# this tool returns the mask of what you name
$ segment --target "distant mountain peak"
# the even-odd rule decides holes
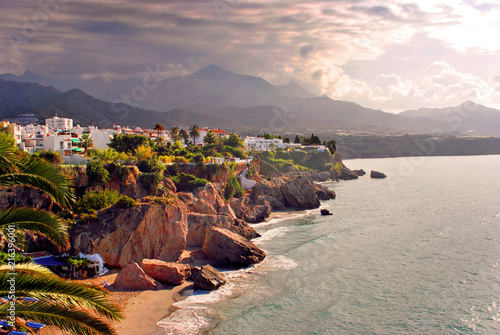
[[[213,64],[209,64],[193,73],[193,75],[202,75],[219,76],[232,74],[232,72],[224,69],[218,66]]]
[[[36,76],[34,72],[33,74],[33,72],[29,70],[25,70],[21,76],[21,77],[28,76]]]

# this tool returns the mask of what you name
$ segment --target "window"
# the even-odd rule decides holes
[[[60,149],[64,149],[64,142],[61,141],[60,144]]]

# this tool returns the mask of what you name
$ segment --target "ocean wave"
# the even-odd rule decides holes
[[[271,229],[262,233],[261,232],[261,236],[253,240],[252,242],[258,245],[258,244],[269,240],[279,236],[283,235],[283,233],[287,231],[289,228],[285,226],[282,226],[282,227]]]
[[[280,270],[289,270],[298,266],[294,260],[284,256],[268,257],[262,262],[243,269],[221,271],[225,276],[228,282],[227,284],[214,291],[208,291],[198,290],[185,299],[174,303],[173,306],[177,308],[169,317],[158,322],[157,325],[163,328],[168,335],[193,335],[198,334],[206,329],[210,329],[210,323],[218,317],[209,306],[216,302],[240,295],[246,292],[250,289],[255,278],[263,276],[269,272]]]
[[[251,224],[252,227],[258,230],[260,228],[261,228],[287,220],[296,219],[300,217],[307,216],[313,214],[313,213],[318,210],[313,209],[311,210],[304,210],[292,212],[275,212],[276,216],[271,219],[270,220],[255,224]]]

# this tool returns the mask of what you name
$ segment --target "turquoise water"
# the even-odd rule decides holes
[[[321,203],[323,208],[329,209],[333,216],[320,216],[316,210],[296,214],[288,218],[256,225],[262,236],[256,242],[268,255],[263,264],[241,271],[227,273],[231,283],[218,292],[193,296],[180,303],[181,310],[171,320],[186,321],[190,329],[179,330],[180,333],[233,334],[500,334],[500,156],[475,156],[471,157],[435,157],[352,160],[345,163],[352,169],[379,170],[390,176],[384,180],[375,180],[365,176],[353,181],[324,184],[337,192],[337,199]]]

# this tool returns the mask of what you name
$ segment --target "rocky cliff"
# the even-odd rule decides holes
[[[172,205],[147,203],[126,209],[119,209],[114,206],[106,210],[99,212],[96,220],[83,226],[77,226],[72,231],[73,241],[72,245],[75,251],[86,253],[99,253],[107,265],[123,267],[133,262],[140,263],[144,258],[168,261],[176,261],[182,253],[186,246],[186,238],[188,230],[185,208],[179,205]]]

